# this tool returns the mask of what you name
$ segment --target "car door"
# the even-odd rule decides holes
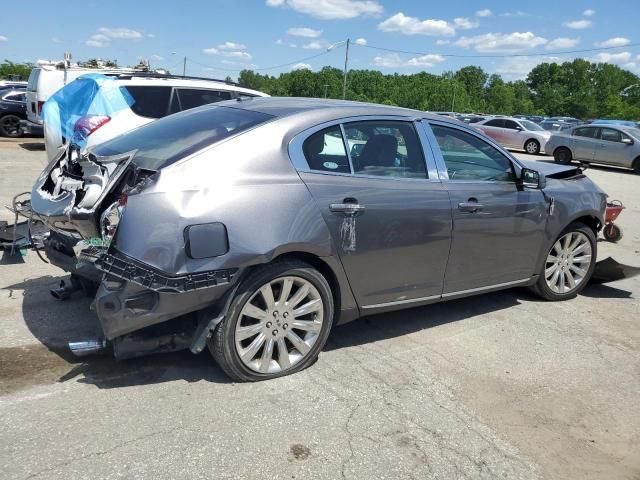
[[[505,119],[504,124],[505,133],[504,131],[505,140],[502,144],[509,147],[514,148],[522,148],[524,145],[524,140],[522,132],[523,130],[522,126],[513,120]]]
[[[599,143],[599,138],[600,128],[594,127],[581,127],[573,130],[572,139],[572,152],[573,158],[577,160],[592,161]]]
[[[632,154],[633,150],[631,147],[632,143],[623,143],[623,138],[632,139],[619,130],[614,128],[604,127],[600,129],[600,140],[595,148],[594,161],[609,164],[630,167],[633,161]]]
[[[440,175],[450,195],[453,221],[452,241],[448,264],[446,269],[443,296],[453,296],[473,290],[524,283],[535,273],[540,252],[543,243],[547,216],[547,204],[541,191],[520,188],[515,181],[514,163],[508,156],[480,136],[451,124],[429,121],[430,134]]]
[[[441,294],[451,235],[451,214],[448,194],[439,180],[432,155],[425,156],[423,145],[427,143],[420,125],[402,118],[382,117],[374,120],[366,118],[345,120],[343,124],[324,125],[298,135],[292,144],[294,162],[325,220],[359,306],[364,309],[380,308],[438,300]]]
[[[497,119],[491,119],[479,126],[484,133],[498,142],[502,144],[507,141],[506,132],[504,126],[506,120],[499,118]]]

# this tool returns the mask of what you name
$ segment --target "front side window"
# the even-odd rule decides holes
[[[515,121],[511,120],[505,120],[504,123],[505,121],[504,127],[509,129],[516,130],[521,130],[521,128]]]
[[[511,161],[496,148],[472,134],[453,128],[436,125],[431,126],[442,154],[450,180],[477,181],[515,181]]]
[[[184,111],[155,121],[96,146],[91,152],[98,156],[110,156],[134,152],[133,162],[142,169],[158,170],[182,159],[191,154],[233,135],[269,121],[273,116],[263,113],[249,110],[215,106],[211,106],[207,108]],[[228,158],[220,161],[230,161]]]
[[[381,121],[365,121],[348,123],[344,124],[346,138],[355,174],[385,177],[418,178],[425,179],[427,175],[422,147],[413,124],[409,122],[379,120]]]
[[[131,106],[132,111],[138,115],[149,118],[162,118],[168,114],[169,101],[171,94],[171,87],[167,86],[128,86],[120,88],[125,89],[133,98],[135,102]]]
[[[600,137],[601,139],[602,140],[614,142],[621,142],[622,138],[622,135],[620,131],[614,129],[608,128],[602,128]]]
[[[348,157],[345,148],[340,127],[337,125],[318,131],[305,140],[303,147],[303,152],[310,169],[314,171],[337,173],[351,173]]]
[[[502,119],[492,119],[494,120],[490,120],[483,124],[486,126],[495,127],[504,127],[504,125],[505,121]]]

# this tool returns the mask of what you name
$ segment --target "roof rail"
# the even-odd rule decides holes
[[[151,78],[182,79],[189,80],[195,80],[214,81],[240,87],[247,88],[243,85],[239,83],[235,82],[231,82],[226,80],[206,77],[186,76],[162,73],[158,72],[146,71],[142,71],[138,72],[117,73],[117,72],[110,74],[116,76],[119,78],[144,77]]]

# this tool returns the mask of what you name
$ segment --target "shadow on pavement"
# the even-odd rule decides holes
[[[23,142],[25,143],[20,143],[19,146],[24,149],[30,151],[45,151],[45,146],[44,142]]]

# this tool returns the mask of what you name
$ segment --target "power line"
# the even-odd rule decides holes
[[[623,48],[628,48],[640,46],[640,43],[631,43],[623,46],[603,47],[587,49],[560,51],[554,51],[517,54],[471,55],[437,53],[431,52],[421,52],[393,49],[371,45],[354,44],[363,47],[383,51],[412,55],[438,55],[442,57],[457,58],[504,58],[525,57],[548,56],[582,53],[602,51]]]

